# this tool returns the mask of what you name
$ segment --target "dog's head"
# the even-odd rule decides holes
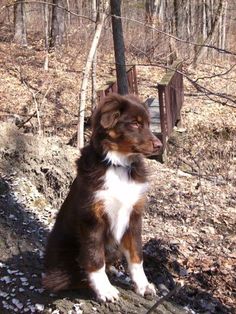
[[[117,94],[111,94],[104,99],[103,103],[98,106],[93,115],[93,126],[92,141],[94,146],[101,149],[105,153],[112,151],[115,151],[127,155],[140,153],[144,155],[151,155],[160,151],[162,145],[160,141],[151,131],[149,126],[150,124],[150,119],[147,107],[134,95],[121,96]]]

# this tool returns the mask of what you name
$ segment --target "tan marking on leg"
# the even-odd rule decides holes
[[[92,210],[97,218],[100,220],[103,216],[104,212],[104,205],[102,201],[97,201],[99,202],[94,203],[92,207]]]
[[[141,260],[138,254],[136,247],[135,242],[132,235],[128,232],[126,232],[123,237],[121,242],[123,249],[124,249],[129,252],[130,258],[130,262],[133,263],[140,263],[141,261]]]
[[[145,207],[146,203],[146,196],[144,196],[138,200],[138,203],[137,201],[133,208],[133,212],[131,213],[135,214],[139,214],[142,213]]]

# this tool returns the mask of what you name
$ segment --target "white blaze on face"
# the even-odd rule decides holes
[[[96,271],[89,273],[88,274],[89,280],[92,287],[96,294],[98,299],[105,302],[105,301],[109,301],[114,302],[114,301],[119,299],[119,291],[113,286],[111,284],[109,280],[105,271],[105,264],[103,267]]]

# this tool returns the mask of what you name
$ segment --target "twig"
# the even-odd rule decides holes
[[[230,51],[213,45],[205,44],[201,44],[187,40],[182,39],[177,37],[173,35],[163,31],[151,26],[146,24],[146,23],[139,21],[135,19],[129,18],[122,16],[123,17],[112,15],[109,16],[114,16],[114,17],[130,21],[144,26],[157,32],[175,40],[180,42],[192,45],[199,47],[204,47],[216,50],[220,53],[223,53],[236,56],[236,52]]]
[[[146,313],[146,314],[150,314],[152,312],[160,305],[165,301],[172,297],[174,295],[179,292],[179,291],[182,287],[182,285],[181,284],[177,284],[169,293],[158,300]]]
[[[21,127],[33,117],[36,115],[38,123],[38,131],[39,135],[42,135],[41,121],[40,118],[39,106],[37,98],[36,99],[37,94],[41,94],[41,91],[38,90],[36,93],[31,90],[31,86],[29,84],[23,77],[21,69],[21,67],[19,71],[16,67],[15,71],[19,73],[21,82],[28,90],[31,93],[35,107],[36,110],[34,112],[28,120],[22,123],[21,123],[20,127]],[[47,95],[51,88],[51,85],[50,85],[43,96],[43,97],[42,101],[40,105],[42,106],[45,101]]]
[[[74,12],[65,7],[61,6],[57,4],[52,3],[44,1],[40,1],[36,0],[38,1],[24,1],[25,4],[33,4],[37,3],[42,4],[46,4],[51,6],[55,6],[61,9],[62,9],[68,13],[70,13],[70,14],[80,18],[86,19],[94,23],[96,23],[97,22],[87,16],[81,15]],[[16,2],[5,5],[0,8],[0,12],[20,2],[21,1],[16,1]]]
[[[199,77],[194,81],[195,83],[200,80],[209,79],[221,76],[223,76],[231,72],[231,71],[236,65],[236,64],[233,64],[231,67],[224,72],[222,73],[215,74],[211,76]]]
[[[36,111],[34,111],[33,114],[30,115],[30,117],[28,117],[25,121],[21,122],[18,126],[19,129],[23,127],[24,125],[34,117],[35,117],[36,113]]]
[[[37,93],[32,93],[33,100],[35,105],[36,110],[36,114],[38,123],[38,131],[39,135],[42,135],[42,131],[41,124],[40,115],[38,102],[36,97]]]

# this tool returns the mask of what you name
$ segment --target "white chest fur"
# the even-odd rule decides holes
[[[138,183],[133,180],[129,178],[127,170],[125,167],[118,167],[110,166],[106,172],[104,179],[104,184],[102,189],[96,192],[95,199],[104,201],[105,211],[108,216],[111,231],[116,241],[119,243],[124,233],[128,226],[131,213],[135,204],[146,191],[147,189],[147,183]]]

